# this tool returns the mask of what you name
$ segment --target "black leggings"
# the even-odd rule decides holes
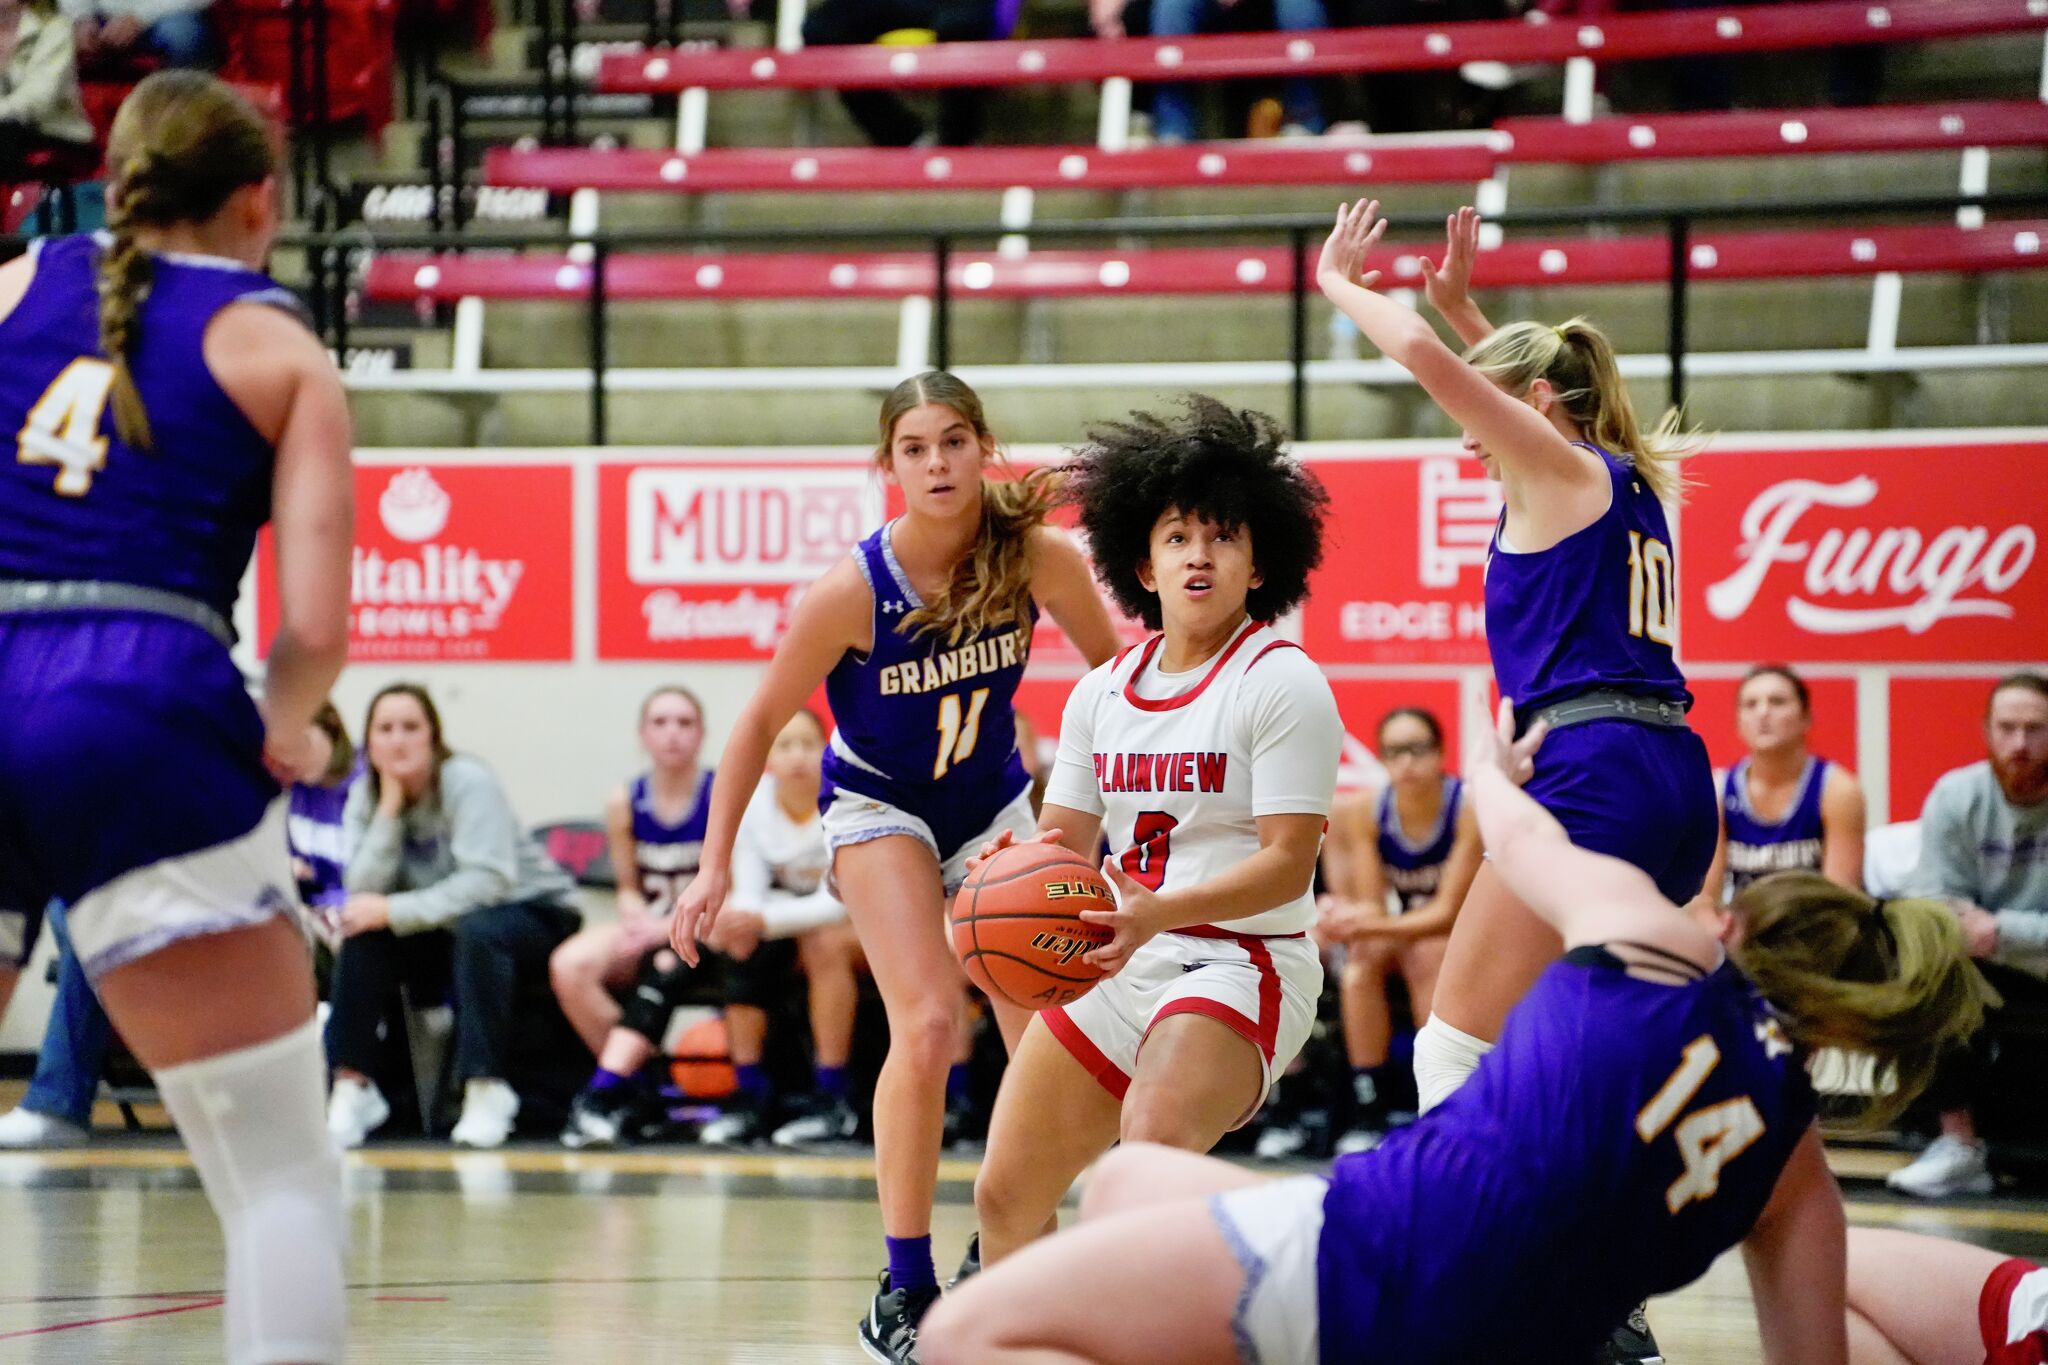
[[[411,988],[416,1003],[435,1003],[454,994],[454,1079],[508,1078],[516,1065],[508,1049],[521,1012],[558,1009],[548,983],[547,961],[554,948],[576,930],[581,918],[573,909],[553,903],[528,901],[481,908],[464,914],[452,927],[402,937],[384,929],[346,939],[335,961],[327,1042],[330,1065],[371,1075],[379,1059],[378,1029],[395,1014],[401,985]]]
[[[623,1000],[621,1024],[659,1048],[677,1007],[690,1003],[754,1007],[770,1012],[789,998],[795,981],[797,955],[795,940],[763,940],[746,959],[736,959],[703,947],[699,965],[691,968],[667,947],[654,949],[643,960],[633,988]]]

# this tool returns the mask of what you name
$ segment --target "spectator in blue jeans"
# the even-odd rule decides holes
[[[112,1039],[111,1025],[71,947],[62,905],[53,903],[48,918],[59,950],[57,987],[32,1081],[19,1106],[0,1119],[0,1149],[75,1147],[89,1140],[91,1115],[106,1054]],[[314,913],[338,907],[343,896],[342,802],[358,771],[353,747],[339,714],[330,703],[316,715],[306,768],[291,789],[287,827],[302,900]]]
[[[1150,0],[1149,34],[1158,39],[1196,34],[1220,12],[1236,8],[1247,0]],[[1183,143],[1197,138],[1194,90],[1185,83],[1160,83],[1153,88],[1152,109],[1155,136],[1160,142]],[[1291,78],[1285,83],[1283,95],[1285,133],[1321,134],[1327,127],[1314,82],[1307,78]],[[1285,32],[1322,29],[1329,26],[1324,0],[1272,0],[1276,29]],[[1091,24],[1099,38],[1125,37],[1124,14],[1127,0],[1091,0]]]
[[[86,67],[126,63],[141,57],[165,67],[211,69],[216,63],[216,39],[205,12],[212,0],[60,0],[60,10],[73,21],[79,62]]]

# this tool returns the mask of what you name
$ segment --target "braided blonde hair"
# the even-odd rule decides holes
[[[140,339],[142,309],[153,283],[153,262],[135,230],[206,221],[218,213],[235,190],[267,180],[275,171],[276,158],[269,131],[257,112],[233,89],[207,73],[173,69],[148,76],[124,101],[112,127],[107,158],[114,177],[108,196],[107,228],[112,240],[101,255],[98,274],[100,346],[115,371],[111,395],[117,434],[132,449],[149,449],[152,441],[148,416],[132,370]]]

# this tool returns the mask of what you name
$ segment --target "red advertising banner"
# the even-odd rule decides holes
[[[1303,646],[1323,664],[1488,664],[1484,626],[1483,575],[1487,547],[1501,505],[1498,486],[1481,476],[1477,463],[1446,454],[1409,458],[1308,461],[1332,496],[1324,564],[1311,581],[1310,596],[1303,609]]]
[[[2037,563],[2042,524],[2048,517],[2048,442],[2003,442],[1745,451],[1705,455],[1688,469],[1697,483],[1680,517],[1682,655],[1691,662],[1741,662],[1771,658],[1857,662],[1998,661],[2038,657],[2048,614],[2048,566]]]
[[[350,651],[351,660],[436,662],[568,660],[573,650],[573,547],[572,472],[567,465],[425,464],[355,468],[357,519],[351,570]],[[279,617],[274,591],[275,555],[267,530],[258,545],[258,651],[266,654]]]
[[[1416,707],[1434,714],[1444,731],[1444,765],[1454,772],[1460,767],[1461,741],[1459,686],[1455,680],[1420,679],[1356,680],[1333,680],[1331,685],[1345,731],[1338,778],[1339,791],[1377,789],[1385,784],[1386,773],[1377,753],[1377,732],[1381,719],[1398,707]]]
[[[603,466],[599,473],[598,653],[601,658],[766,661],[772,654],[805,587],[847,554],[873,524],[871,470],[863,461],[728,461]]]
[[[1942,773],[1983,760],[1988,756],[1984,720],[1995,676],[1976,677],[1894,678],[1890,681],[1890,819],[1897,821],[1918,819],[1928,793]]]

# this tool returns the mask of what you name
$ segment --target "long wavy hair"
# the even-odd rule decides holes
[[[1048,467],[1016,474],[997,453],[997,472],[1010,477],[981,478],[981,525],[971,553],[962,557],[941,593],[902,620],[897,629],[913,638],[930,633],[941,634],[950,645],[989,629],[1029,621],[1033,534],[1059,499],[1061,473]],[[905,379],[885,397],[880,413],[876,465],[889,466],[896,425],[904,415],[925,404],[944,406],[958,415],[985,446],[995,445],[980,398],[971,387],[951,373],[934,370]]]

